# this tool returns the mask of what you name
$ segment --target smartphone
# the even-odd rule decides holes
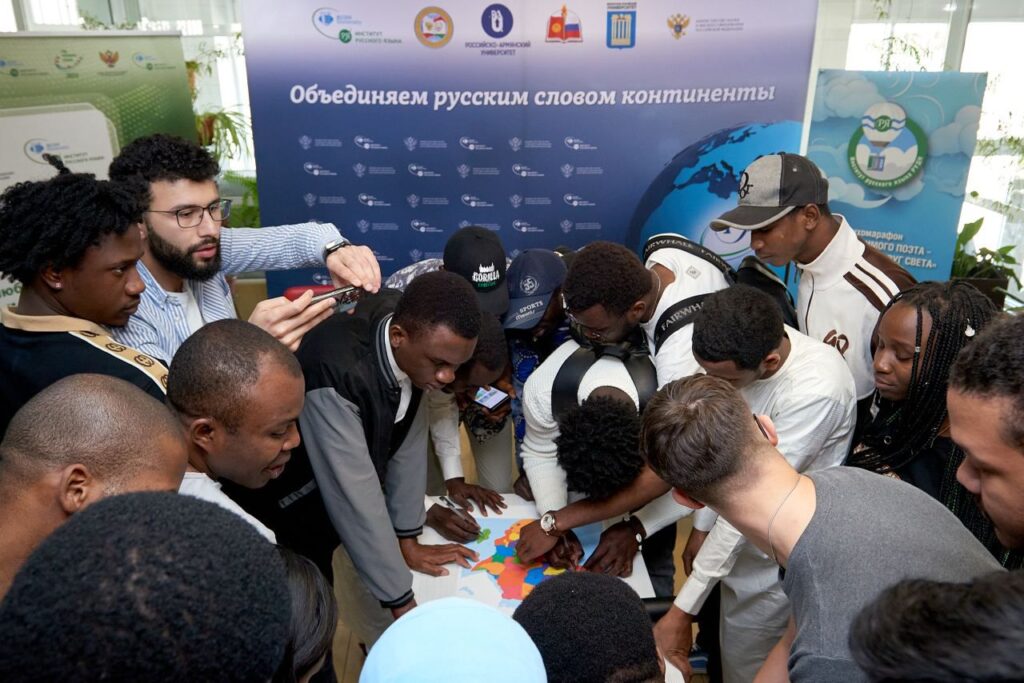
[[[355,307],[361,297],[364,290],[351,286],[337,288],[328,292],[314,296],[310,303],[313,304],[324,300],[334,298],[337,302],[337,312],[345,312]]]
[[[491,387],[480,387],[475,395],[474,400],[476,403],[490,411],[493,411],[509,400],[510,396],[499,389]]]

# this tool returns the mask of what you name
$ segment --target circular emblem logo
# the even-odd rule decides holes
[[[342,29],[339,33],[339,40],[344,44],[348,44],[352,39],[352,34],[350,30],[346,29]]]
[[[493,38],[498,39],[505,37],[511,32],[513,25],[513,17],[511,12],[505,5],[499,4],[490,4],[484,11],[481,17],[482,28],[487,35]]]
[[[450,15],[444,10],[434,5],[423,9],[416,16],[414,24],[414,31],[419,42],[428,48],[442,48],[450,42],[453,32],[453,23]]]
[[[898,187],[910,181],[922,171],[927,152],[927,137],[921,128],[907,116],[905,110],[897,104],[885,102],[873,105],[866,110],[861,120],[861,127],[854,132],[848,146],[848,163],[856,179],[869,188],[877,190],[886,190]]]
[[[520,283],[520,289],[527,295],[532,295],[540,287],[538,282],[533,276],[526,276]]]

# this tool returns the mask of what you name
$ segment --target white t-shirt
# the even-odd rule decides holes
[[[655,349],[654,334],[658,322],[663,312],[676,303],[698,295],[707,294],[726,288],[728,284],[722,272],[709,261],[675,248],[665,248],[656,251],[649,257],[645,265],[649,269],[658,264],[670,270],[675,276],[675,280],[663,289],[653,316],[650,320],[642,325],[654,358],[659,388],[676,379],[703,372],[692,354],[692,323],[680,329],[666,339],[662,348]]]
[[[211,502],[238,515],[253,526],[259,533],[272,543],[277,544],[275,533],[257,519],[248,513],[222,491],[221,485],[204,473],[187,471],[177,493],[187,495]]]
[[[522,448],[523,464],[534,495],[538,511],[542,513],[560,509],[568,504],[566,474],[558,463],[556,440],[561,432],[552,410],[552,390],[554,381],[563,364],[581,346],[571,338],[558,347],[529,377],[524,387],[522,400],[526,427]],[[639,399],[634,382],[622,362],[615,358],[601,357],[586,371],[577,389],[577,401],[581,402],[600,386],[613,386],[627,393],[638,407]]]
[[[182,310],[189,329],[190,333],[194,333],[200,329],[204,324],[197,300],[187,281],[185,281],[182,292],[166,292],[167,296],[178,304]]]

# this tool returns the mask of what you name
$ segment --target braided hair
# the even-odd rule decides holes
[[[860,447],[849,459],[847,464],[885,474],[894,473],[934,447],[944,426],[948,424],[946,397],[950,369],[961,349],[972,341],[998,314],[992,302],[973,286],[961,279],[945,282],[924,282],[897,294],[883,310],[879,320],[897,303],[913,308],[916,314],[915,340],[910,379],[906,398],[898,402],[888,401],[875,394],[879,413],[867,428]],[[956,472],[964,457],[963,450],[950,441],[951,452],[946,461],[939,492],[939,500],[959,518],[999,559],[1020,564],[1021,553],[1006,553],[996,541],[991,522],[986,518],[973,498],[956,480]],[[931,331],[922,345],[924,318],[925,313],[931,318]]]

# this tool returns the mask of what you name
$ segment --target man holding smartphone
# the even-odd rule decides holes
[[[457,369],[472,357],[480,331],[480,311],[471,286],[452,273],[431,273],[419,277],[395,303],[398,293],[388,290],[365,298],[354,316],[334,316],[308,334],[297,355],[305,378],[305,401],[299,420],[302,444],[292,449],[290,461],[280,476],[259,490],[232,492],[236,500],[275,532],[279,542],[311,558],[327,576],[335,575],[341,613],[362,642],[371,646],[392,621],[416,606],[410,569],[433,575],[447,575],[446,563],[468,564],[476,554],[459,544],[423,545],[417,540],[425,520],[427,413],[424,393],[433,394],[454,381]],[[332,573],[332,556],[340,541],[341,548]]]
[[[113,181],[138,176],[149,185],[149,204],[144,214],[145,251],[137,269],[146,286],[138,308],[125,327],[114,331],[116,340],[169,363],[180,344],[205,323],[237,316],[226,276],[247,271],[326,266],[337,285],[351,285],[373,292],[380,288],[380,269],[370,249],[351,245],[332,224],[309,223],[254,229],[222,229],[222,224],[230,217],[231,201],[221,198],[215,178],[220,170],[213,156],[193,142],[161,133],[130,142],[111,163],[109,174]],[[280,296],[259,303],[249,320],[295,351],[305,333],[333,313],[333,302],[311,303],[312,293],[307,293],[292,302]]]

